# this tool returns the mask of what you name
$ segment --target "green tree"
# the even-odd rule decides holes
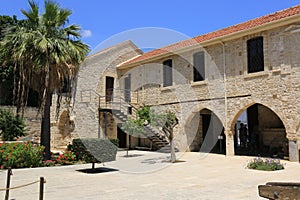
[[[16,103],[17,109],[17,113],[23,113],[26,104],[29,88],[32,88],[39,92],[40,110],[42,115],[41,132],[41,145],[45,147],[45,159],[50,159],[50,110],[53,93],[58,90],[58,102],[61,98],[60,92],[64,86],[64,83],[67,82],[69,87],[68,106],[71,98],[71,90],[74,85],[74,80],[79,69],[80,62],[83,62],[86,56],[89,51],[89,47],[80,41],[80,27],[73,24],[67,25],[69,17],[72,13],[69,9],[62,8],[56,3],[50,0],[44,2],[45,8],[42,14],[39,13],[39,6],[33,1],[29,1],[30,9],[26,11],[20,10],[26,18],[24,24],[18,24],[7,30],[0,44],[0,54],[3,60],[2,64],[4,67],[8,63],[14,63],[15,68],[14,71],[18,76],[18,91],[16,95],[18,96]]]
[[[13,99],[14,82],[13,69],[13,65],[9,63],[7,66],[4,66],[0,65],[0,105],[12,105]],[[3,15],[2,17],[0,14],[0,42],[3,38],[6,30],[11,27],[16,25],[16,24],[21,22],[19,21],[18,21],[16,16],[11,17]],[[0,55],[0,57],[0,62],[2,59]]]
[[[165,123],[163,127],[165,133],[169,133],[167,135],[169,139],[170,143],[171,155],[171,161],[173,164],[176,160],[175,148],[174,141],[174,135],[173,131],[174,127],[178,124],[178,120],[174,112],[168,111],[165,116]]]

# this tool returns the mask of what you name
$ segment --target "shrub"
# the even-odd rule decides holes
[[[55,161],[57,161],[55,162],[61,165],[69,165],[74,163],[76,157],[74,153],[70,151],[67,151],[62,154],[60,154],[56,157]]]
[[[105,162],[113,161],[116,159],[117,147],[111,142],[107,139],[87,138],[81,139],[73,139],[72,143],[73,144],[68,146],[68,150],[72,151],[76,156],[77,159],[80,160],[84,161],[88,163]]]
[[[15,168],[37,167],[42,166],[43,152],[44,148],[38,145],[35,145],[31,143],[3,143],[1,144],[0,145],[0,168],[10,168],[8,167]]]
[[[271,171],[280,170],[284,169],[284,167],[282,163],[281,163],[279,159],[274,159],[268,158],[262,159],[264,158],[254,158],[253,160],[248,163],[247,167],[250,169],[262,170],[267,171]]]
[[[119,147],[119,139],[109,139],[111,143],[115,145],[117,147]]]
[[[46,167],[50,167],[55,165],[56,163],[56,161],[50,160],[46,160],[44,161],[43,162],[43,166]]]
[[[0,109],[0,132],[1,136],[4,141],[12,141],[17,139],[17,138],[25,135],[25,125],[24,120],[23,118],[19,116],[15,116],[9,111],[4,109]]]

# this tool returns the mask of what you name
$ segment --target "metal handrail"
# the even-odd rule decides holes
[[[100,137],[100,109],[104,109],[117,110],[121,111],[129,117],[136,119],[138,118],[138,108],[137,108],[133,105],[131,101],[127,102],[123,96],[121,95],[125,93],[119,93],[118,95],[114,95],[117,93],[112,93],[112,95],[101,95],[99,94],[95,91],[91,89],[87,90],[82,90],[81,93],[81,99],[83,102],[83,92],[87,92],[89,96],[89,103],[93,102],[92,101],[92,94],[94,94],[98,101],[99,123],[98,133],[98,137]],[[151,127],[152,131],[165,138],[167,142],[171,143],[170,142],[168,135],[170,134],[169,130],[160,129],[156,130],[156,127],[153,131],[153,127]],[[120,89],[115,89],[121,91],[123,91]],[[110,98],[110,101],[106,100]],[[96,104],[96,99],[94,103]],[[138,100],[137,103],[139,103]],[[127,90],[122,90],[125,91]]]
[[[83,93],[88,93],[88,97],[89,101],[87,103],[93,102],[92,101],[92,97],[94,93],[97,99],[98,97],[98,108],[107,109],[113,109],[114,107],[113,105],[119,106],[119,110],[122,111],[128,115],[132,115],[131,116],[135,115],[135,118],[137,118],[137,113],[138,109],[130,102],[127,102],[124,97],[121,96],[121,94],[117,95],[111,94],[113,95],[101,95],[95,91],[91,89],[87,89],[89,90],[81,90],[80,96],[81,98],[81,102],[85,102],[83,100],[84,96]],[[129,108],[131,108],[133,112],[130,114],[128,111]],[[122,89],[117,88],[114,90],[117,90],[122,91]],[[111,101],[107,101],[108,98],[112,100]],[[126,91],[125,88],[123,91]]]

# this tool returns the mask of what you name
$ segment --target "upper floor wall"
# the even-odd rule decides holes
[[[132,90],[137,90],[139,93],[139,98],[141,102],[154,105],[161,104],[174,103],[183,101],[203,100],[250,95],[254,96],[283,94],[292,92],[297,90],[299,80],[298,80],[300,61],[299,52],[300,54],[300,25],[296,23],[286,25],[246,35],[236,39],[223,42],[222,40],[212,45],[206,46],[195,45],[187,50],[180,52],[170,52],[168,56],[151,61],[130,69],[120,70],[121,77],[125,77],[130,74],[132,82]],[[121,78],[119,82],[125,81]]]

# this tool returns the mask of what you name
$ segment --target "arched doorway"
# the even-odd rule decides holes
[[[221,121],[215,113],[208,109],[203,109],[199,111],[192,114],[193,115],[186,125],[185,130],[187,137],[188,146],[190,151],[199,152],[215,153],[226,154],[226,147],[224,129],[223,125]]]
[[[257,103],[246,108],[242,114],[240,114],[238,118],[235,122],[234,128],[235,136],[235,154],[238,155],[260,156],[267,157],[282,158],[288,159],[288,141],[286,137],[286,132],[285,127],[282,121],[276,113],[269,108],[261,104]]]

